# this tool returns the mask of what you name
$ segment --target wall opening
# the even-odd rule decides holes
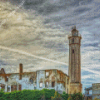
[[[72,40],[72,43],[74,43],[74,37]]]
[[[72,53],[74,53],[74,49],[73,48]]]
[[[52,82],[52,87],[55,87],[55,82]]]
[[[41,89],[43,85],[43,82],[40,82],[39,86],[40,86]]]

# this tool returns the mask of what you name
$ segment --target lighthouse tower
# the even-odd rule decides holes
[[[76,26],[74,26],[71,31],[71,33],[68,37],[69,41],[69,65],[68,74],[70,78],[70,93],[72,94],[76,92],[77,93],[82,91],[81,76],[81,57],[80,52],[81,40],[81,36],[76,28]]]

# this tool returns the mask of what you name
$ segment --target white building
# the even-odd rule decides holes
[[[5,92],[10,92],[16,90],[30,89],[31,90],[37,89],[40,90],[44,88],[50,89],[54,89],[59,92],[62,93],[64,91],[68,93],[69,87],[68,89],[69,85],[69,78],[66,74],[61,71],[56,69],[40,70],[33,72],[23,72],[23,66],[21,63],[19,66],[19,73],[14,73],[6,74],[3,68],[1,69],[0,74],[0,86],[3,90],[4,89]]]

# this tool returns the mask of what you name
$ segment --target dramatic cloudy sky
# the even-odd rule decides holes
[[[68,51],[69,53],[68,40],[68,34],[70,33],[72,25],[73,27],[75,24],[77,28],[82,36],[81,49],[81,61],[82,75],[82,79],[83,89],[92,85],[92,83],[96,83],[100,82],[100,28],[100,1],[98,0],[25,0],[27,1],[21,0],[0,0],[0,68],[5,68],[7,73],[12,72],[18,72],[18,67],[19,63],[23,63],[24,67],[24,71],[33,71],[37,69],[53,68],[57,68],[62,70],[67,73],[68,73],[68,60],[69,56]]]

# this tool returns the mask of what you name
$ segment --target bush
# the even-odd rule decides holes
[[[100,99],[94,98],[94,100],[100,100]]]
[[[41,90],[28,90],[16,91],[4,93],[3,90],[0,90],[0,100],[83,100],[83,95],[80,93],[76,93],[72,95],[69,95],[64,92],[62,93],[64,94],[60,94],[53,89],[49,90],[50,89],[45,89]]]
[[[72,99],[73,100],[84,100],[82,93],[75,93],[71,95]]]
[[[54,98],[52,95],[51,100],[63,100],[63,99],[60,94],[56,91],[55,90]]]
[[[28,90],[16,91],[4,93],[1,89],[0,94],[0,100],[41,100],[41,98],[44,98],[46,100],[51,100],[51,96],[54,96],[55,90],[54,89],[48,90],[50,89],[45,89],[41,90]]]
[[[65,93],[67,92],[63,92],[63,94],[61,95],[64,100],[68,100],[69,95],[67,94]]]

